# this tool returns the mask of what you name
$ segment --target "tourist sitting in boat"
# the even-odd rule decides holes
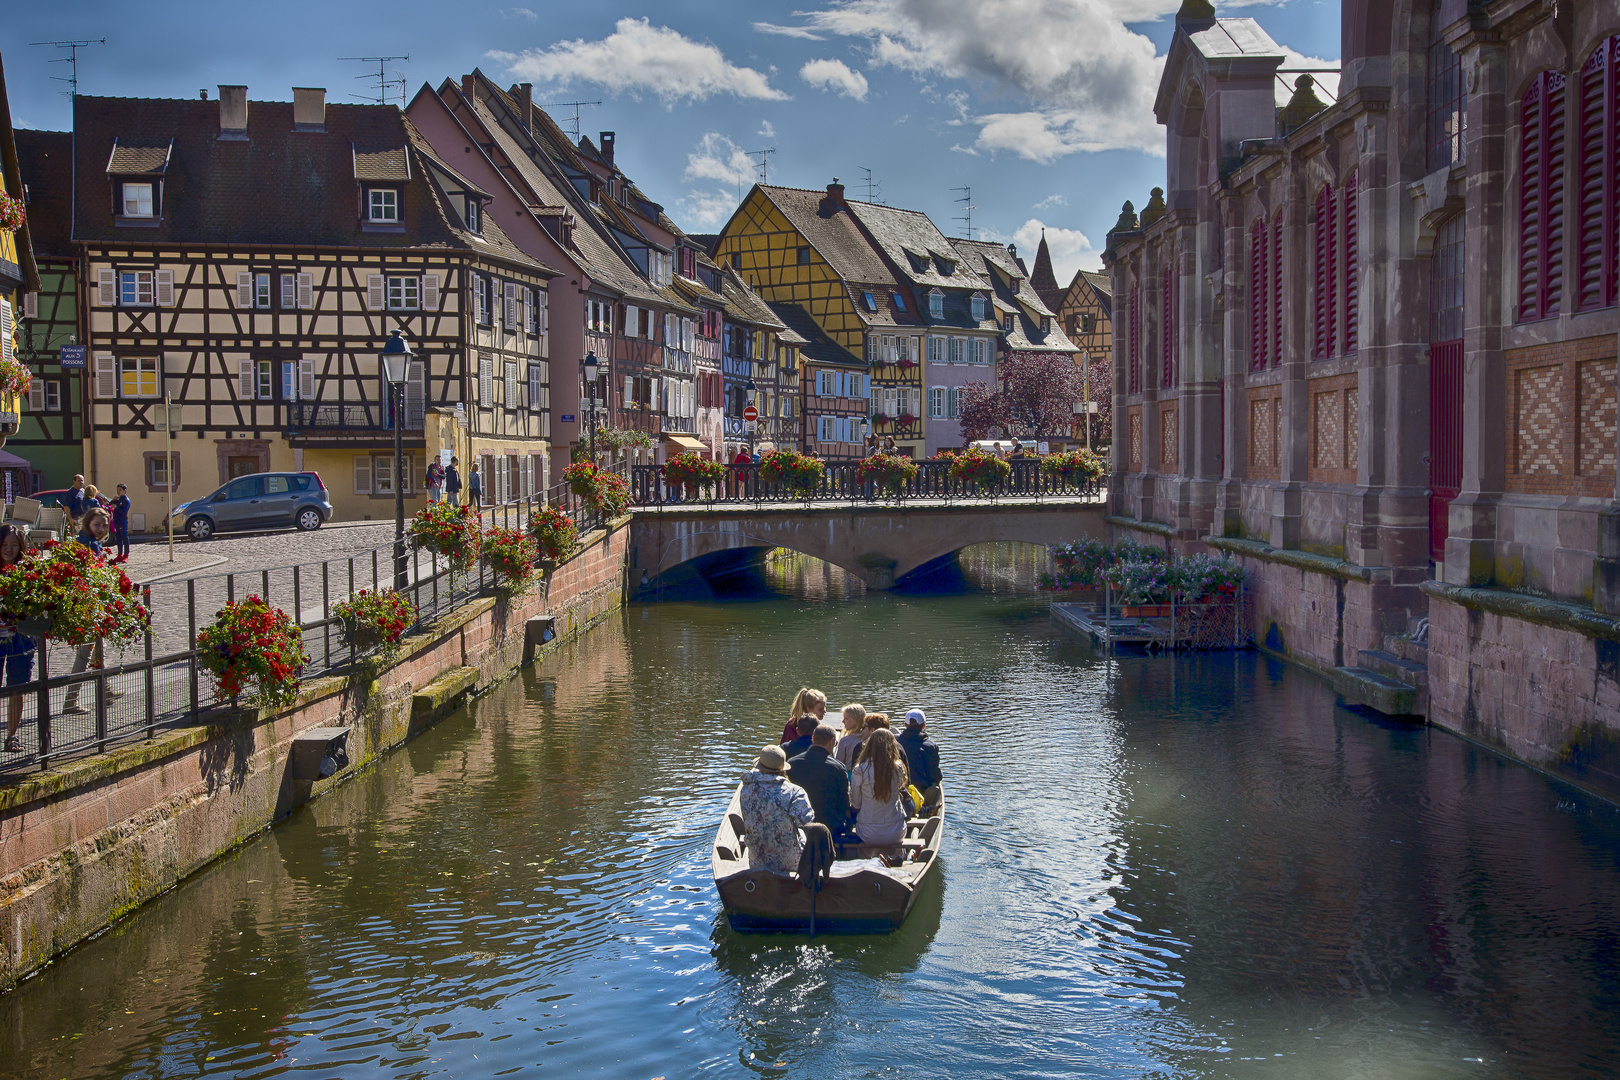
[[[835,749],[835,757],[847,770],[852,769],[865,738],[864,724],[866,716],[866,712],[863,706],[857,703],[845,704],[841,712],[843,728]]]
[[[815,821],[826,825],[837,840],[850,831],[850,779],[848,770],[833,757],[838,730],[826,724],[813,729],[811,748],[788,760],[788,779],[806,792],[815,815]]]
[[[851,777],[850,805],[858,812],[856,831],[862,843],[878,845],[899,845],[904,836],[908,816],[901,795],[909,780],[905,758],[892,732],[883,727],[871,731]]]
[[[781,744],[784,753],[790,760],[812,747],[812,734],[821,724],[820,719],[813,714],[806,713],[797,720],[795,737]]]
[[[792,741],[798,737],[797,720],[807,713],[815,716],[818,721],[825,715],[827,696],[819,690],[802,687],[795,697],[789,713],[788,719],[779,742],[784,744]]]
[[[906,727],[896,740],[906,758],[911,782],[921,790],[924,809],[937,804],[940,800],[942,775],[940,770],[938,745],[926,734],[926,714],[920,709],[910,709],[907,714]]]
[[[778,745],[763,748],[752,770],[745,775],[739,800],[750,867],[789,875],[797,870],[804,843],[800,829],[815,818],[807,793],[786,777],[787,759]]]

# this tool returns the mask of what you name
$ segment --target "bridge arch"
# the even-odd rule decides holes
[[[1106,539],[1105,509],[1100,503],[1064,501],[920,507],[870,506],[753,509],[731,506],[703,509],[637,511],[632,526],[632,566],[650,583],[679,565],[719,552],[752,548],[784,547],[838,566],[876,590],[892,589],[913,572],[970,545],[1003,541],[1044,544],[1088,538]]]

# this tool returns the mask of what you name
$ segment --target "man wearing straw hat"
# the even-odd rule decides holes
[[[805,841],[800,829],[815,818],[807,793],[787,779],[787,758],[780,746],[770,745],[762,749],[753,768],[744,778],[740,802],[750,866],[789,875],[797,870]]]

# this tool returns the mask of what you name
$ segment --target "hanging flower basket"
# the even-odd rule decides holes
[[[1012,473],[1011,465],[1005,460],[977,448],[970,448],[959,453],[952,459],[948,471],[950,479],[972,485],[979,492],[993,494],[1006,484]]]
[[[413,516],[407,533],[415,547],[433,552],[450,564],[452,574],[466,572],[478,560],[481,544],[480,515],[469,505],[459,506],[446,502],[428,504]]]
[[[766,483],[780,483],[792,493],[808,500],[812,493],[820,486],[825,468],[820,460],[789,449],[769,451],[761,457],[759,476]]]
[[[863,487],[870,482],[891,495],[899,495],[905,486],[917,476],[920,468],[915,462],[903,455],[880,453],[861,461],[857,468],[857,480]]]
[[[877,424],[887,423],[892,418],[883,411],[875,411],[872,416],[873,422]]]
[[[1104,463],[1093,453],[1084,449],[1054,453],[1041,458],[1041,471],[1047,475],[1059,478],[1068,483],[1090,482],[1099,479],[1105,471]]]
[[[539,555],[537,541],[525,531],[511,528],[494,528],[485,533],[483,539],[483,553],[506,587],[513,590],[521,589],[534,576]]]
[[[332,614],[342,622],[345,641],[358,651],[368,652],[376,649],[383,658],[394,655],[405,633],[416,620],[416,608],[396,591],[373,591],[364,589],[333,607]]]
[[[909,427],[917,421],[917,417],[908,413],[901,413],[897,418],[898,424],[905,427]]]
[[[568,484],[571,491],[582,499],[591,510],[604,519],[616,518],[623,513],[629,502],[629,484],[623,477],[602,469],[589,462],[574,462],[563,471],[561,479]]]
[[[694,453],[682,453],[668,460],[663,468],[666,482],[672,487],[683,488],[690,495],[696,496],[700,487],[709,489],[711,495],[724,478],[726,468],[722,463],[704,458]]]
[[[62,544],[52,541],[37,549],[31,549],[21,561],[0,571],[0,608],[17,621],[19,631],[30,637],[50,637],[67,644],[78,645],[94,641],[127,642],[140,639],[150,627],[150,614],[142,604],[131,581],[119,568],[107,564],[103,557],[78,544]]]
[[[238,697],[251,683],[253,690],[250,701],[260,707],[280,707],[294,702],[301,684],[300,670],[309,661],[300,630],[284,610],[269,607],[263,599],[252,595],[241,602],[229,602],[217,613],[216,621],[198,634],[196,645],[201,666],[214,676],[218,696],[222,699]]]
[[[0,228],[16,232],[22,228],[26,220],[26,214],[25,205],[22,199],[0,191]]]
[[[548,506],[532,514],[528,523],[528,531],[536,542],[541,562],[555,564],[568,558],[578,546],[578,531],[572,520],[560,510]]]
[[[0,360],[0,395],[26,395],[31,387],[32,373],[25,365],[14,359]]]

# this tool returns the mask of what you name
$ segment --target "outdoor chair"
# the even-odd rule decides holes
[[[40,501],[18,496],[12,503],[7,506],[7,515],[6,520],[25,526],[32,526],[37,520],[37,516],[42,507]]]
[[[60,507],[39,508],[32,524],[27,530],[26,538],[29,546],[51,540],[59,540],[66,525],[66,510]]]

